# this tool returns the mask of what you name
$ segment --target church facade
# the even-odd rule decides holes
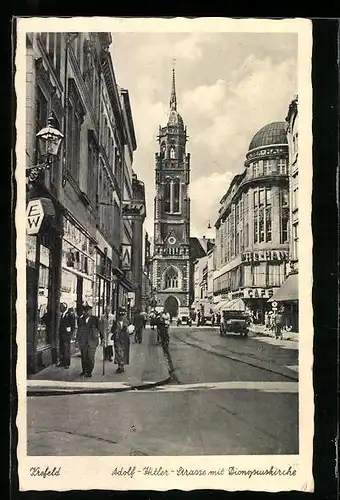
[[[152,269],[153,288],[156,292],[157,302],[156,309],[160,311],[164,309],[173,317],[189,316],[189,302],[190,268],[189,264],[190,250],[190,200],[188,194],[190,178],[190,154],[186,153],[187,133],[183,120],[177,110],[177,103],[175,81],[175,73],[173,69],[172,86],[169,110],[165,126],[160,126],[158,135],[159,149],[155,156],[156,165],[155,170],[155,176],[156,192],[154,204],[154,243]]]

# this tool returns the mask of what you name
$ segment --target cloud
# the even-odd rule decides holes
[[[194,62],[200,60],[203,55],[202,44],[211,40],[210,34],[190,33],[178,33],[168,34],[170,33],[150,36],[148,40],[142,45],[137,48],[137,59],[148,65],[165,58],[175,58],[178,60],[190,61]]]
[[[182,107],[184,116],[187,113],[209,114],[214,113],[225,97],[226,84],[224,80],[218,79],[213,85],[200,85],[191,90],[185,91],[179,101],[183,103]]]
[[[263,59],[257,59],[253,56],[249,56],[241,67],[232,74],[226,90],[226,98],[220,107],[219,113],[214,117],[205,129],[195,136],[194,141],[207,145],[217,155],[227,150],[230,157],[235,159],[245,154],[249,143],[252,137],[262,126],[271,121],[284,120],[287,112],[289,102],[296,91],[296,81],[294,60],[289,60],[275,65],[269,58]]]
[[[231,180],[234,177],[232,172],[226,171],[228,172],[220,173],[215,172],[207,176],[202,176],[192,181],[189,189],[192,210],[191,211],[191,234],[196,236],[203,235],[207,235],[208,221],[213,226],[216,220],[219,207],[219,201],[228,188]]]

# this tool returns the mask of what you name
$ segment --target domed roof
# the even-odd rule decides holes
[[[286,129],[286,122],[281,121],[279,122],[273,122],[264,126],[254,135],[252,140],[249,146],[249,151],[259,147],[263,147],[275,144],[287,144]]]
[[[179,127],[184,128],[184,123],[182,118],[180,114],[175,109],[171,109],[168,116],[167,125],[170,126],[175,126]]]

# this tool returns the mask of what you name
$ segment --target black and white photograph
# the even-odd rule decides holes
[[[205,489],[278,491],[293,490],[312,491],[313,395],[311,367],[313,363],[311,193],[312,166],[311,97],[311,26],[309,20],[209,19],[26,18],[18,20],[16,56],[17,140],[17,300],[19,471],[20,488],[40,490],[95,489]]]

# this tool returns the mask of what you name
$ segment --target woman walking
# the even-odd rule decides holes
[[[108,360],[109,362],[113,362],[113,341],[111,337],[111,331],[114,320],[114,315],[110,311],[110,307],[106,305],[105,312],[100,319],[100,331],[101,339],[103,347],[104,360]]]
[[[125,308],[120,308],[118,312],[118,316],[117,320],[114,320],[111,330],[112,332],[112,339],[114,343],[115,355],[115,360],[117,361],[118,367],[115,373],[123,373],[125,365],[129,364],[130,337],[130,335],[128,330],[129,326],[129,322],[126,316],[126,312]]]

